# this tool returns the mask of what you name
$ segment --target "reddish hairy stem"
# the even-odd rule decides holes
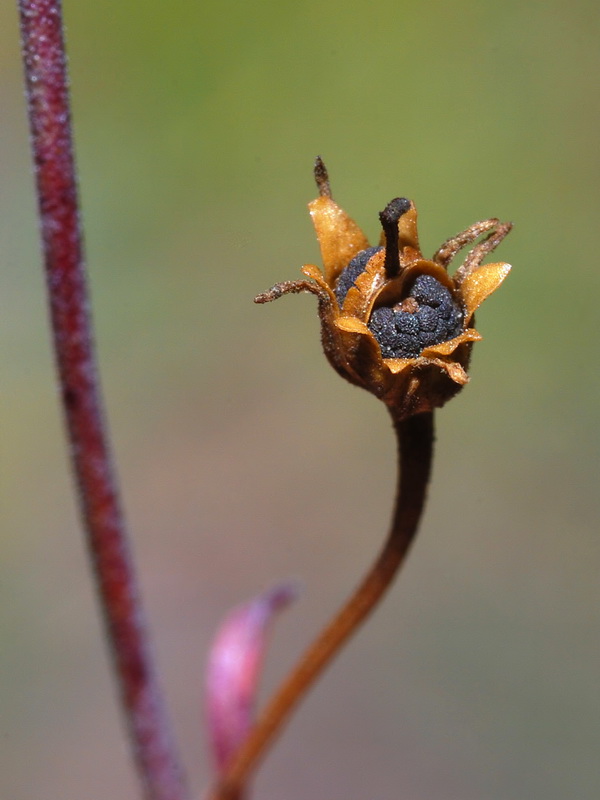
[[[90,318],[71,131],[67,75],[60,0],[19,0],[22,44],[32,144],[54,346],[74,472],[77,480],[79,501],[113,659],[134,756],[147,800],[184,800],[187,796],[157,680],[112,466],[104,424]]]
[[[208,800],[239,800],[243,797],[248,779],[266,750],[305,694],[343,646],[374,609],[389,587],[403,562],[415,535],[423,511],[431,468],[434,436],[432,412],[423,413],[401,421],[396,420],[391,410],[398,442],[398,480],[395,507],[388,537],[378,557],[352,596],[307,650],[267,705],[258,721],[233,759],[221,780],[209,795]]]

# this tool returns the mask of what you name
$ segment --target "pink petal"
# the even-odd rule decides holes
[[[207,717],[212,753],[218,772],[222,772],[230,759],[245,738],[253,722],[255,702],[263,657],[266,647],[269,624],[276,613],[286,607],[297,596],[297,588],[289,582],[275,587],[232,610],[219,629],[210,649],[205,684]]]

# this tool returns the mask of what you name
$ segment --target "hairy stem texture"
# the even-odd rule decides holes
[[[61,8],[59,0],[19,0],[19,7],[30,126],[54,346],[73,466],[77,482],[79,501],[113,660],[136,763],[147,800],[184,800],[187,796],[156,677],[139,596],[104,425],[90,317],[75,174]]]
[[[398,479],[396,500],[389,535],[378,557],[354,593],[308,649],[267,705],[263,713],[227,769],[225,775],[210,796],[210,800],[240,800],[249,777],[266,750],[300,701],[325,668],[339,652],[341,648],[373,610],[391,584],[408,551],[418,527],[425,502],[433,454],[433,416],[431,412],[420,414],[403,421],[397,421],[391,411],[398,442]]]

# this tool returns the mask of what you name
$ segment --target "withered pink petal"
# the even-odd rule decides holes
[[[232,610],[221,625],[212,643],[209,654],[205,683],[205,697],[209,739],[213,758],[217,771],[222,773],[230,759],[244,740],[253,722],[255,705],[263,658],[267,643],[269,624],[277,612],[285,608],[298,595],[297,585],[287,582],[274,587]]]

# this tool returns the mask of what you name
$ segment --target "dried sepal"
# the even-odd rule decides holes
[[[451,355],[462,343],[480,341],[483,337],[473,328],[468,328],[462,333],[450,340],[432,346],[424,349],[421,354],[423,358],[434,358],[440,356],[446,356]]]
[[[369,246],[367,238],[359,227],[330,197],[320,196],[309,204],[309,209],[320,247],[326,281],[331,287],[339,275],[356,254]]]
[[[507,276],[511,268],[509,264],[499,262],[480,266],[464,278],[461,284],[460,290],[466,313],[466,320],[469,321],[477,308],[497,289]]]

